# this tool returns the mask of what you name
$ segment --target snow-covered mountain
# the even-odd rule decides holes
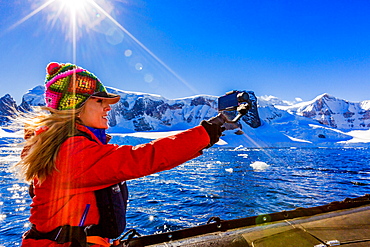
[[[6,94],[6,95],[0,98],[0,125],[3,125],[7,123],[11,120],[11,117],[14,117],[18,109],[18,108],[14,99],[8,94]]]
[[[108,87],[107,90],[112,93],[118,94],[122,97],[119,102],[112,106],[112,110],[109,113],[109,119],[110,131],[113,133],[143,131],[169,131],[186,129],[198,125],[202,120],[211,118],[217,115],[217,97],[214,96],[202,95],[179,99],[167,99],[159,95],[130,92],[125,91]],[[29,111],[32,106],[41,106],[45,105],[43,97],[44,91],[44,86],[38,86],[29,90],[23,97],[20,105],[17,107],[14,100],[9,94],[3,104],[6,106],[10,105],[15,109],[23,111]],[[260,119],[258,115],[257,104],[257,99],[253,92],[249,92],[250,98],[252,102],[252,107],[246,116],[243,117],[241,121],[254,128],[260,126]],[[242,128],[240,124],[233,125],[228,123],[227,129],[231,129]],[[235,113],[231,112],[228,115],[232,118]],[[9,115],[8,111],[4,111],[4,115]]]
[[[23,95],[21,104],[20,104],[19,108],[25,111],[29,111],[30,110],[32,106],[44,106],[45,104],[44,97],[45,87],[41,85],[40,85],[31,89],[25,94]]]
[[[229,124],[220,144],[236,147],[240,145],[247,147],[323,146],[344,145],[354,145],[370,143],[370,101],[366,101],[355,103],[333,97],[327,94],[323,94],[308,102],[288,102],[272,96],[262,96],[257,98],[253,92],[248,92],[252,101],[252,109],[242,119],[238,124]],[[110,92],[121,95],[121,100],[113,106],[110,112],[110,133],[114,134],[117,143],[131,142],[138,132],[148,133],[143,140],[151,139],[149,133],[154,132],[170,133],[174,131],[186,129],[197,125],[204,119],[208,119],[217,115],[217,96],[201,95],[179,99],[167,99],[158,95],[129,92],[107,87]],[[6,95],[0,99],[0,124],[5,124],[8,120],[8,116],[14,116],[16,110],[23,111],[31,110],[31,106],[39,106],[44,105],[43,98],[44,86],[37,86],[25,94],[21,103],[18,107],[11,95]]]
[[[120,95],[121,99],[118,103],[112,106],[112,109],[109,113],[110,120],[109,124],[114,132],[143,131],[167,131],[185,129],[198,125],[202,120],[211,118],[217,115],[217,97],[213,96],[201,95],[186,98],[171,100],[165,98],[157,95],[128,92],[116,89],[108,88],[108,91]],[[257,108],[257,99],[253,92],[249,92],[252,103],[252,108],[247,115],[242,118],[242,121],[254,128],[260,126],[260,121]],[[228,129],[234,129],[240,127],[240,125],[227,125]]]
[[[370,100],[364,101],[358,103],[348,102],[348,101],[336,98],[327,94],[321,94],[311,101],[298,103],[293,105],[275,105],[276,108],[286,111],[294,115],[297,115],[313,119],[324,125],[342,130],[363,129],[370,129]]]
[[[288,137],[293,141],[299,141],[309,146],[314,145],[318,146],[343,145],[352,145],[355,143],[366,143],[370,142],[369,138],[370,128],[370,101],[364,101],[356,103],[336,98],[327,94],[323,94],[308,102],[291,103],[277,99],[276,97],[258,97],[258,107],[259,115],[263,122]]]
[[[28,91],[22,98],[22,103],[18,106],[16,102],[12,96],[8,94],[0,98],[0,126],[9,123],[12,119],[18,115],[17,112],[25,112],[30,111],[32,106],[41,106],[45,105],[43,95],[45,90],[44,86],[36,86]]]

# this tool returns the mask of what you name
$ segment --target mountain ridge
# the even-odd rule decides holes
[[[346,100],[339,99],[326,93],[324,93],[312,100],[307,102],[302,102],[289,106],[276,106],[276,108],[287,111],[292,114],[301,116],[316,120],[320,123],[324,125],[343,130],[364,129],[370,129],[370,101],[354,102],[350,102]]]
[[[368,131],[370,127],[370,101],[352,102],[334,97],[328,94],[321,94],[310,101],[292,102],[281,100],[273,96],[266,96],[256,97],[253,92],[249,92],[252,103],[252,109],[236,124],[227,124],[225,134],[221,139],[230,146],[284,147],[289,146],[314,146],[355,145],[355,143],[369,143],[370,139],[362,138]],[[107,87],[107,91],[121,95],[121,100],[113,106],[109,114],[109,133],[160,132],[167,132],[187,129],[198,125],[202,120],[217,116],[217,96],[199,95],[177,99],[167,99],[159,95],[133,92]],[[15,116],[17,111],[28,111],[34,106],[44,105],[43,98],[44,86],[36,86],[28,91],[23,97],[21,103],[18,107],[10,95],[0,98],[0,125],[8,124],[10,118]],[[229,118],[233,118],[233,112],[226,112]]]

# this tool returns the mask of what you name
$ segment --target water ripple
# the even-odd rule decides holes
[[[127,229],[136,228],[140,234],[150,234],[157,233],[205,224],[210,217],[217,216],[224,220],[267,214],[284,210],[290,210],[300,207],[308,207],[321,205],[334,201],[342,200],[347,197],[356,197],[366,194],[370,189],[369,177],[370,171],[369,161],[370,153],[368,148],[324,149],[252,149],[238,148],[234,149],[220,148],[212,148],[205,151],[204,155],[173,169],[142,178],[128,181],[130,193],[127,218],[128,222]],[[20,148],[8,145],[0,150],[0,242],[4,246],[12,246],[19,245],[22,233],[29,228],[29,205],[31,201],[28,195],[28,189],[27,185],[19,181],[8,168],[19,159]],[[257,169],[250,164],[263,165],[263,169]]]

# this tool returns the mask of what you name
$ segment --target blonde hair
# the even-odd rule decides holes
[[[82,123],[78,116],[83,108],[68,110],[63,110],[61,111],[46,107],[43,107],[42,110],[50,111],[47,113],[45,112],[37,117],[33,118],[25,123],[25,135],[32,133],[30,138],[26,140],[25,146],[21,161],[15,165],[21,167],[21,173],[25,180],[29,182],[36,178],[41,184],[55,169],[56,171],[55,163],[58,152],[61,145],[67,138],[75,135],[77,131],[75,123]],[[36,135],[32,135],[38,128],[46,128],[48,129]]]

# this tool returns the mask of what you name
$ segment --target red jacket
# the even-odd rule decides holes
[[[108,144],[104,145],[84,126],[78,125],[78,129],[89,134],[96,142],[90,140],[83,136],[75,136],[67,139],[61,146],[57,156],[56,165],[56,170],[40,185],[36,179],[34,183],[34,190],[35,196],[31,205],[31,211],[30,222],[35,225],[38,231],[48,232],[59,226],[66,225],[78,226],[86,204],[90,204],[90,209],[85,221],[85,225],[97,224],[100,220],[95,198],[94,191],[107,187],[120,182],[141,177],[161,171],[170,169],[200,155],[202,149],[206,147],[210,141],[208,134],[201,125],[169,137],[158,139],[146,144],[136,146]],[[48,240],[39,240],[25,239],[21,246],[62,246]]]

